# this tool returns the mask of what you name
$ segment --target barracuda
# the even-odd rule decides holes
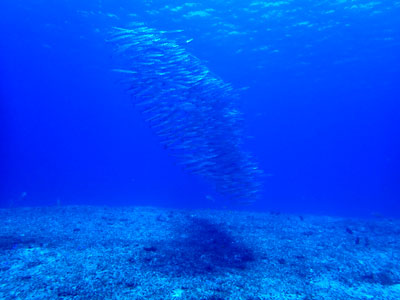
[[[117,53],[121,56],[124,65],[113,70],[125,77],[124,82],[128,87],[129,94],[135,99],[135,103],[145,116],[145,120],[160,138],[161,142],[187,171],[206,178],[212,182],[218,192],[234,200],[241,201],[251,201],[258,197],[261,185],[260,172],[251,155],[242,150],[242,115],[237,107],[238,96],[233,87],[211,72],[200,60],[185,49],[187,39],[183,39],[182,45],[168,37],[182,31],[159,31],[147,27],[142,23],[134,23],[130,29],[116,28],[110,41],[115,45]]]

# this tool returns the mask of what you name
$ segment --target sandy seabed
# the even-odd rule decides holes
[[[245,212],[176,210],[146,207],[104,207],[73,206],[67,207],[14,208],[0,210],[0,299],[147,299],[166,300],[170,299],[235,300],[296,299],[308,300],[327,299],[343,300],[360,299],[400,299],[400,220],[380,219],[355,219],[319,216]]]

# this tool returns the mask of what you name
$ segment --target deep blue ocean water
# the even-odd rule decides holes
[[[0,123],[0,202],[1,206],[90,204],[103,205],[148,205],[195,208],[200,207],[245,209],[352,216],[400,216],[400,1],[394,1],[214,1],[189,2],[175,1],[51,1],[47,0],[27,1],[3,1],[0,5]],[[119,76],[111,71],[115,66],[115,52],[109,41],[113,26],[126,27],[133,21],[140,21],[160,30],[183,30],[178,40],[194,40],[186,45],[187,50],[201,60],[208,68],[238,89],[246,88],[241,94],[241,106],[245,120],[245,148],[254,154],[264,172],[262,196],[250,207],[230,206],[229,201],[219,198],[208,185],[196,176],[185,173],[163,147],[144,121],[119,82]]]

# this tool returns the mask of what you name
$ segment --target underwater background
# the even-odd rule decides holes
[[[3,1],[0,5],[0,203],[1,207],[84,204],[105,205],[141,205],[183,208],[225,208],[350,216],[365,216],[378,215],[400,217],[400,205],[400,1],[208,1],[194,2],[172,1],[52,1],[48,0],[26,1]],[[244,114],[244,148],[252,153],[264,172],[262,194],[252,206],[235,206],[218,195],[201,179],[182,170],[160,143],[119,83],[120,77],[114,72],[116,56],[110,37],[113,26],[127,28],[132,21],[139,21],[159,30],[183,30],[178,40],[185,41],[185,48],[225,81],[240,90],[240,107]]]

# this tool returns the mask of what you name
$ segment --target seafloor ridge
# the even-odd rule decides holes
[[[80,206],[74,207],[20,208],[0,210],[0,299],[192,299],[217,300],[240,299],[244,300],[269,299],[400,299],[400,220],[380,219],[350,219],[334,217],[222,211],[191,211],[138,207],[117,208]]]

